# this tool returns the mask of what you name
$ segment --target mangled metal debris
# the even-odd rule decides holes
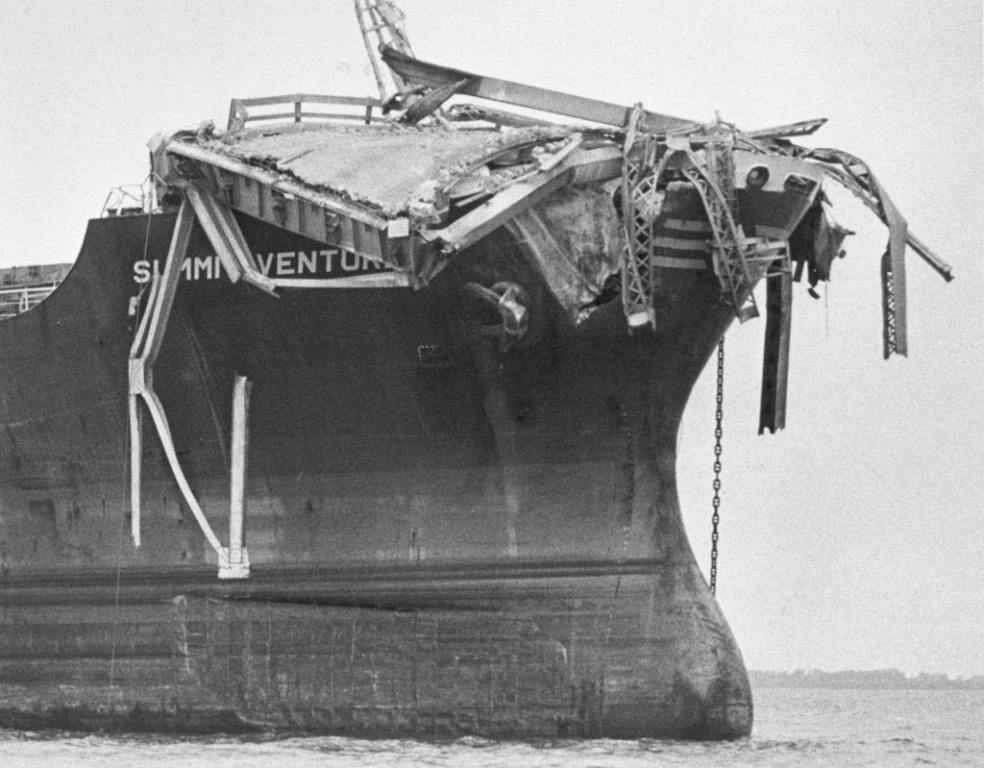
[[[412,55],[399,11],[388,1],[355,3],[380,91],[380,99],[294,95],[278,99],[291,108],[272,116],[293,116],[292,124],[268,124],[269,114],[250,114],[255,107],[277,108],[278,98],[235,101],[225,132],[210,126],[157,139],[152,144],[155,175],[176,200],[186,194],[207,230],[231,280],[241,278],[265,290],[332,287],[324,281],[275,281],[265,277],[243,247],[233,212],[244,213],[372,260],[389,270],[371,281],[372,286],[426,286],[460,253],[503,226],[512,234],[572,324],[581,323],[614,292],[620,295],[628,330],[660,326],[660,305],[682,275],[709,273],[720,299],[742,322],[760,314],[752,290],[761,279],[769,282],[761,430],[784,426],[792,283],[807,275],[811,291],[829,276],[848,231],[833,220],[824,186],[835,181],[859,197],[889,228],[888,246],[882,260],[884,355],[907,354],[904,253],[906,244],[949,281],[952,271],[914,236],[874,175],[860,159],[838,150],[804,148],[788,139],[811,134],[825,122],[822,118],[746,132],[719,120],[708,124],[580,97],[420,61]],[[505,289],[497,295],[502,314],[521,329],[519,293]],[[342,111],[311,113],[304,102]],[[343,288],[367,284],[354,279],[337,283]]]

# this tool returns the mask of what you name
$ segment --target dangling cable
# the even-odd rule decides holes
[[[721,470],[723,406],[724,350],[724,339],[723,335],[718,344],[717,364],[715,445],[714,450],[715,459],[713,467],[714,472],[712,508],[713,506],[712,523],[710,574],[710,590],[713,595],[716,591],[718,547],[719,533],[718,529],[720,517],[719,515],[721,482],[720,477]]]

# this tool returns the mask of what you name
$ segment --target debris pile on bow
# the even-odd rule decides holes
[[[826,280],[849,232],[833,220],[823,186],[832,180],[849,189],[886,224],[890,236],[882,262],[884,355],[906,354],[904,253],[907,245],[949,281],[952,270],[907,230],[906,222],[864,162],[842,151],[801,147],[789,139],[814,133],[825,121],[820,119],[746,132],[719,120],[709,125],[631,107],[626,107],[431,64],[413,57],[398,9],[389,0],[356,0],[356,9],[380,92],[380,99],[303,95],[234,100],[226,131],[210,125],[152,140],[154,170],[165,200],[191,199],[231,279],[243,278],[266,290],[321,286],[266,277],[244,245],[231,211],[243,212],[374,261],[387,270],[370,284],[425,287],[457,254],[501,226],[511,230],[573,324],[581,322],[601,303],[620,294],[628,330],[658,326],[661,285],[681,271],[711,272],[721,299],[742,322],[759,314],[753,290],[759,280],[767,279],[766,380],[776,396],[763,411],[761,429],[783,427],[785,367],[788,361],[790,283],[807,275],[812,295],[817,282]]]

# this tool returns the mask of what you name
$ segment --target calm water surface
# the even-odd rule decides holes
[[[223,738],[176,740],[151,737],[113,737],[0,731],[0,763],[4,768],[69,766],[158,766],[170,768],[251,768],[255,766],[317,766],[321,768],[373,768],[385,766],[477,766],[481,768],[521,768],[528,766],[587,768],[625,768],[661,766],[715,767],[734,766],[841,766],[848,768],[859,766],[984,766],[984,691],[917,691],[761,689],[756,692],[756,728],[751,740],[724,744],[601,740],[544,742],[533,744],[466,739],[440,744],[400,740],[370,741],[342,738],[298,738],[260,741]]]

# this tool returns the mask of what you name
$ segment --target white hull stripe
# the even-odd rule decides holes
[[[657,236],[654,240],[655,247],[684,251],[707,253],[709,249],[707,241],[701,240],[694,240],[664,236]]]
[[[654,266],[658,267],[678,269],[705,270],[709,267],[703,259],[692,259],[661,256],[656,256],[652,258]]]
[[[711,227],[709,222],[697,220],[667,219],[661,223],[661,227],[668,229],[689,232],[696,232],[711,233]]]

